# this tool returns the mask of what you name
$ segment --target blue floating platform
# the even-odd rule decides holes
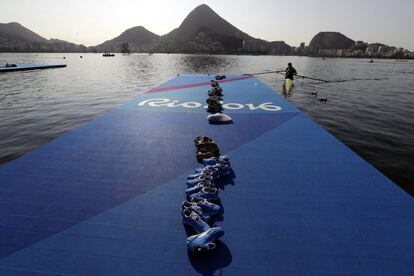
[[[225,112],[233,118],[233,125],[209,125],[204,107],[211,76],[204,75],[183,75],[174,79],[19,158],[0,167],[0,275],[192,275],[196,274],[259,275],[412,275],[414,268],[414,202],[412,198],[374,168],[292,105],[251,76],[229,76],[220,83],[224,91]],[[193,140],[197,135],[214,137],[222,152],[230,156],[234,173],[232,177],[223,179],[220,197],[224,210],[223,218],[217,220],[216,225],[223,227],[225,234],[219,241],[215,250],[203,257],[194,257],[187,254],[185,239],[191,233],[181,222],[180,208],[184,197],[186,177],[199,165],[196,161]]]
[[[16,64],[16,66],[14,67],[6,67],[6,65],[4,64],[0,64],[0,73],[4,72],[23,71],[29,70],[44,69],[57,68],[61,68],[66,67],[66,64],[53,64],[49,65],[41,64]]]

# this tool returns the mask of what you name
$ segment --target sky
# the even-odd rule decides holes
[[[46,38],[56,38],[90,46],[99,44],[117,36],[127,29],[136,26],[143,26],[147,29],[159,35],[163,35],[178,27],[191,10],[201,4],[207,4],[218,14],[236,27],[254,37],[270,41],[283,40],[292,46],[297,46],[302,42],[308,44],[314,35],[321,31],[338,31],[354,40],[363,40],[367,42],[380,42],[414,51],[414,37],[413,33],[414,21],[414,0],[297,0],[293,1],[277,0],[164,0],[0,0],[0,23],[17,22]]]

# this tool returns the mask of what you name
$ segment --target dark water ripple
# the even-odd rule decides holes
[[[117,55],[113,58],[104,58],[98,54],[82,54],[83,58],[78,54],[0,54],[0,63],[67,63],[69,67],[61,69],[19,72],[0,74],[0,164],[9,161],[43,144],[69,130],[119,105],[180,73],[209,73],[228,72],[247,73],[283,69],[288,62],[292,62],[300,74],[334,81],[326,84],[297,78],[293,92],[288,99],[322,126],[407,191],[414,195],[414,93],[414,62],[399,62],[392,60],[379,60],[372,63],[362,59],[325,59],[302,57],[240,56],[161,55],[152,55],[136,54],[128,56]],[[281,91],[282,83],[282,76],[274,74],[256,76],[276,91]],[[327,97],[328,101],[324,103],[317,99]],[[318,92],[316,98],[311,92]]]

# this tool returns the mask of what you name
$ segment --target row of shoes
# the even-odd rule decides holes
[[[212,113],[207,118],[210,123],[217,123],[221,124],[225,123],[229,123],[232,121],[231,117],[226,114],[222,113],[223,109],[222,105],[223,101],[222,96],[223,98],[223,91],[219,84],[217,80],[221,80],[226,77],[224,76],[216,76],[216,80],[211,80],[211,90],[208,91],[207,108],[206,107],[207,112]]]
[[[191,227],[198,233],[187,238],[187,248],[190,253],[196,254],[212,250],[217,247],[214,241],[224,235],[223,228],[214,226],[211,222],[214,216],[222,214],[222,207],[217,203],[219,200],[218,193],[217,182],[221,177],[229,175],[231,171],[229,156],[224,155],[219,157],[203,158],[202,161],[204,167],[196,169],[194,174],[188,175],[187,180],[186,199],[182,205],[182,219],[184,224]]]
[[[188,175],[187,180],[186,199],[182,205],[182,217],[183,223],[193,228],[197,234],[188,237],[186,241],[189,253],[196,254],[212,250],[216,247],[215,240],[223,236],[224,232],[221,227],[217,227],[211,222],[214,216],[222,214],[222,207],[217,203],[219,200],[217,182],[221,177],[229,175],[231,172],[230,161],[227,155],[220,156],[219,148],[213,139],[209,137],[195,137],[194,142],[196,149],[196,157],[198,162],[203,164],[204,167],[196,169],[194,174]],[[208,91],[207,108],[207,112],[213,113],[207,117],[210,123],[222,123],[231,122],[231,117],[223,113],[222,103],[223,91],[216,80],[222,80],[226,78],[224,76],[216,76],[215,80],[211,80],[211,90]]]

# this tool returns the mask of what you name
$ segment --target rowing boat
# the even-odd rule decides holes
[[[285,81],[285,85],[284,83],[285,87],[286,93],[289,93],[290,92],[293,85],[293,80],[291,79],[286,78]]]

